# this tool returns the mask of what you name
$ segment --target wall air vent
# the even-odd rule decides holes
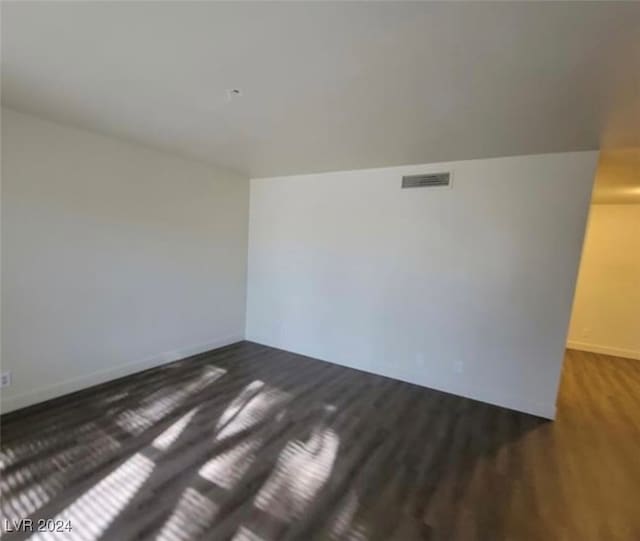
[[[441,187],[446,187],[450,186],[450,172],[442,173],[425,174],[405,176],[402,177],[402,188],[434,187],[440,186]]]

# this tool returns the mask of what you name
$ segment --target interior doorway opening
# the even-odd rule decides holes
[[[567,349],[590,352],[596,354],[640,360],[640,147],[615,150],[603,150],[598,165],[575,293],[567,344]]]

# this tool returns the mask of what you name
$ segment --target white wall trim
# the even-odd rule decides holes
[[[247,335],[247,340],[263,345],[280,349],[293,353],[310,357],[367,373],[381,376],[405,382],[422,387],[439,391],[471,399],[544,418],[554,420],[556,416],[556,404],[547,404],[539,402],[532,402],[517,396],[506,393],[501,389],[482,389],[476,388],[472,389],[465,385],[457,385],[450,382],[445,384],[432,380],[425,383],[419,383],[412,379],[396,374],[391,370],[381,370],[371,371],[360,365],[353,364],[341,359],[329,359],[320,357],[307,351],[298,351],[289,347],[285,347],[281,344],[271,343],[267,340]]]
[[[567,348],[572,349],[614,356],[640,360],[640,351],[594,344],[570,340],[567,343]]]
[[[166,364],[214,349],[244,340],[244,336],[240,335],[224,337],[203,344],[160,353],[145,359],[121,364],[114,367],[73,378],[37,389],[23,394],[2,399],[1,410],[2,414],[58,397],[154,367]]]

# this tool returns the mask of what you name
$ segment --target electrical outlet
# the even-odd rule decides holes
[[[454,366],[455,372],[460,373],[462,373],[464,370],[464,365],[463,361],[457,360],[459,361],[455,361]]]
[[[3,388],[8,386],[11,385],[11,372],[9,371],[5,371],[7,372],[2,372],[0,375],[0,388]]]

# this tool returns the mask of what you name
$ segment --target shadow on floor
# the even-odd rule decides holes
[[[547,423],[540,419],[497,407],[245,342],[135,375],[2,417],[2,498],[3,530],[13,530],[21,518],[54,519],[73,528],[54,534],[61,539],[157,539],[172,541],[202,538],[270,541],[277,539],[395,539],[399,540],[504,539],[507,507],[523,466],[520,439]],[[17,540],[31,534],[24,531],[8,534]]]

